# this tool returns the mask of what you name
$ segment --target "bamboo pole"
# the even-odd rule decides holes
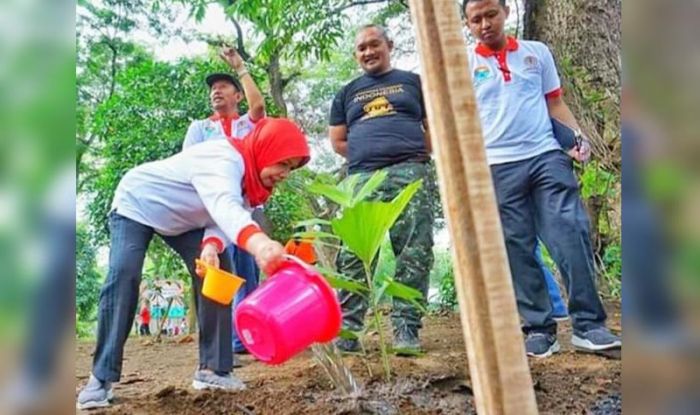
[[[454,248],[455,281],[476,406],[478,414],[537,414],[537,407],[517,313],[513,288],[498,211],[489,168],[487,163],[463,36],[457,8],[454,0],[410,0],[412,19],[416,29],[423,74],[422,82],[444,209]]]

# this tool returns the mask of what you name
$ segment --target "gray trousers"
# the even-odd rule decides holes
[[[573,172],[572,158],[558,149],[522,161],[493,165],[491,169],[520,316],[523,321],[523,332],[556,332],[556,324],[552,317],[552,310],[544,275],[534,255],[538,234],[561,271],[569,299],[569,310],[574,330],[585,331],[605,325],[606,315],[595,286],[595,269],[587,213],[581,200],[577,181]]]
[[[138,302],[143,263],[148,246],[155,233],[154,229],[112,212],[109,217],[111,240],[108,276],[101,290],[98,314],[98,337],[93,363],[93,373],[99,380],[114,382],[120,379],[123,357],[124,345],[133,324]],[[200,368],[207,368],[215,371],[228,372],[232,371],[232,318],[229,306],[220,305],[201,295],[202,281],[195,273],[195,260],[199,254],[203,233],[203,229],[198,229],[176,236],[159,236],[182,257],[192,277],[192,284],[199,329],[199,360]],[[231,270],[230,255],[220,255],[222,269]]]

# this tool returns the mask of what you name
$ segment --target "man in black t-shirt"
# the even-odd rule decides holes
[[[428,278],[433,262],[433,216],[430,199],[435,183],[429,172],[430,144],[426,126],[426,116],[419,76],[413,73],[392,68],[390,58],[393,44],[382,27],[368,24],[359,30],[355,43],[355,56],[365,74],[346,85],[333,100],[330,117],[330,137],[334,150],[349,161],[349,174],[359,174],[363,184],[376,170],[385,169],[388,173],[387,178],[373,196],[377,200],[390,201],[409,183],[423,178],[423,184],[390,231],[391,242],[396,259],[396,280],[417,289],[427,298]],[[394,298],[392,320],[394,331],[394,348],[398,354],[412,355],[421,348],[418,335],[421,324],[421,312],[406,301]],[[362,329],[368,304],[365,297],[341,290],[340,295],[345,328],[355,331]],[[346,250],[342,250],[338,260],[338,271],[353,279],[364,279],[363,267],[359,259]],[[339,340],[338,345],[342,350],[350,351],[360,349],[357,341]]]

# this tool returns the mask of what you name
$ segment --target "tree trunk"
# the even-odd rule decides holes
[[[279,116],[282,117],[287,117],[287,105],[284,96],[284,92],[285,84],[283,76],[281,72],[279,51],[275,51],[270,58],[270,62],[267,68],[267,73],[269,78],[270,88],[270,92],[274,102],[280,111]]]
[[[190,290],[190,295],[185,295],[186,298],[188,298],[187,320],[188,324],[188,334],[194,334],[198,332],[198,325],[194,293],[195,288],[192,286]]]
[[[552,51],[558,66],[565,93],[564,98],[584,130],[592,141],[594,156],[608,169],[619,172],[621,161],[621,149],[619,137],[620,110],[621,62],[621,0],[524,0],[524,38],[545,42]]]

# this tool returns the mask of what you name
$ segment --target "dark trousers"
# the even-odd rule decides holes
[[[142,323],[139,327],[139,334],[143,336],[151,336],[149,324]]]
[[[558,150],[548,152],[526,160],[490,166],[492,173],[519,312],[523,323],[523,331],[556,332],[556,324],[552,317],[552,308],[543,272],[534,254],[538,234],[561,271],[569,299],[569,311],[574,329],[584,331],[605,325],[606,315],[596,289],[593,253],[590,237],[588,216],[581,200],[571,158],[563,152]]]
[[[255,258],[242,248],[231,245],[229,249],[231,250],[232,258],[236,274],[240,277],[245,279],[245,283],[236,294],[233,303],[232,309],[234,314],[237,306],[251,293],[258,287],[260,271],[255,261]],[[243,343],[238,337],[237,333],[234,329],[233,334],[233,340],[232,344],[235,352],[241,352],[245,350]]]
[[[93,363],[93,373],[99,380],[114,382],[120,379],[122,366],[124,345],[135,318],[144,259],[149,244],[156,231],[149,227],[112,212],[109,218],[111,236],[109,273],[101,291],[98,315],[98,337]],[[199,329],[199,367],[228,373],[232,370],[231,323],[230,307],[218,304],[201,295],[202,281],[195,273],[195,259],[199,255],[203,229],[198,229],[176,236],[160,236],[163,240],[181,256],[192,276],[192,284]],[[222,253],[220,257],[222,269],[230,270],[231,266],[228,255]]]

